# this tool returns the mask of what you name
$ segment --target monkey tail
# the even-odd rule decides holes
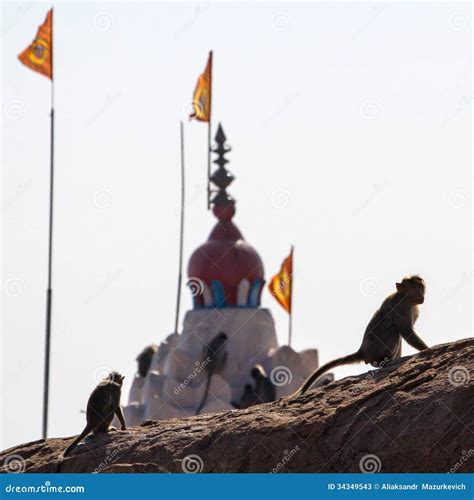
[[[64,458],[66,458],[83,438],[90,433],[93,429],[88,425],[86,425],[86,426],[82,432],[64,451],[58,458],[58,461],[56,465],[56,473],[60,473]]]
[[[61,456],[61,458],[66,458],[72,451],[83,438],[92,431],[91,427],[87,425],[82,432],[65,450]]]
[[[336,367],[357,362],[363,361],[361,355],[358,350],[357,352],[344,357],[342,357],[327,363],[312,373],[302,386],[298,391],[296,395],[302,395],[316,382],[318,378],[326,372]]]
[[[202,399],[196,411],[195,415],[199,415],[203,408],[207,400],[210,386],[210,383],[212,375],[212,371],[211,369],[208,373],[207,381],[206,382],[205,391]]]

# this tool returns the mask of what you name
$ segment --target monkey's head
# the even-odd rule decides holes
[[[266,375],[265,371],[262,366],[257,364],[252,368],[251,373],[252,378],[255,380],[259,379],[261,377],[265,377]]]
[[[120,374],[121,373],[115,372],[111,372],[108,376],[106,380],[112,382],[121,386],[125,377]]]
[[[226,333],[222,332],[220,332],[217,336],[216,338],[221,340],[224,341],[228,340],[228,337]]]
[[[408,277],[404,278],[401,283],[396,283],[396,287],[398,292],[408,297],[408,298],[413,305],[423,304],[424,300],[425,293],[426,287],[424,280],[419,276],[415,275]]]

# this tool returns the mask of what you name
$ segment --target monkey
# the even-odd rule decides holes
[[[152,344],[144,348],[142,352],[138,355],[136,359],[137,363],[137,372],[140,377],[144,378],[147,376],[151,363],[152,359],[154,355],[158,350],[157,346]]]
[[[205,404],[208,398],[210,385],[212,377],[214,374],[222,372],[225,366],[227,359],[227,353],[224,348],[229,337],[224,332],[220,332],[217,336],[213,338],[206,348],[204,348],[205,355],[204,357],[204,361],[208,361],[205,367],[207,373],[207,377],[204,395],[196,411],[195,415],[199,415]]]
[[[312,373],[293,397],[304,394],[322,374],[335,367],[358,362],[364,362],[373,366],[384,366],[384,364],[401,356],[401,342],[402,338],[410,345],[419,351],[429,348],[415,332],[413,326],[419,315],[419,305],[423,304],[426,287],[424,280],[418,274],[409,277],[405,277],[400,283],[396,282],[396,292],[388,296],[383,302],[381,306],[375,313],[366,328],[361,346],[356,352],[327,363]]]
[[[91,394],[88,401],[86,415],[86,426],[79,436],[71,443],[59,457],[60,462],[57,467],[57,472],[60,472],[60,468],[63,459],[67,457],[82,439],[90,433],[96,434],[108,432],[115,429],[110,427],[115,414],[120,422],[122,430],[126,430],[126,425],[123,413],[120,404],[121,390],[124,377],[116,372],[111,372],[107,377],[98,384]]]
[[[256,399],[256,404],[268,403],[276,400],[276,390],[275,386],[267,375],[263,367],[257,364],[252,368],[251,373],[252,378],[255,380],[255,386],[254,391]]]
[[[275,386],[269,378],[261,365],[255,365],[251,371],[251,375],[255,382],[255,387],[253,387],[249,384],[244,385],[244,392],[239,403],[231,402],[234,407],[238,409],[245,409],[251,406],[264,403],[271,402],[276,400],[276,391]]]
[[[245,384],[243,393],[238,403],[231,401],[232,406],[237,409],[246,409],[256,404],[257,402],[257,398],[254,390],[251,384]]]

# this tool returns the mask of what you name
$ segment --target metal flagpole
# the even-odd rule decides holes
[[[44,378],[43,403],[42,437],[47,438],[48,422],[49,396],[50,355],[51,333],[52,288],[52,247],[53,225],[54,174],[54,74],[53,53],[54,49],[53,36],[53,25],[54,17],[53,15],[51,30],[51,53],[52,73],[51,86],[50,139],[50,195],[49,218],[49,237],[48,260],[48,275],[47,296],[46,319],[45,350]]]
[[[210,84],[209,107],[209,111],[208,134],[208,161],[207,184],[207,209],[210,210],[211,204],[211,190],[210,186],[211,168],[211,143],[212,121],[212,91],[213,69],[213,51],[210,51],[209,57],[210,61]]]
[[[289,283],[290,287],[290,307],[288,331],[288,346],[291,346],[292,338],[292,321],[293,309],[292,305],[293,299],[293,289],[294,277],[293,260],[293,256],[294,246],[292,246],[291,249],[291,258],[292,270]]]
[[[184,132],[183,123],[181,120],[180,125],[180,136],[181,158],[181,204],[180,227],[179,261],[178,278],[177,300],[176,305],[175,327],[173,332],[178,333],[178,326],[180,309],[180,305],[182,281],[182,273],[183,251],[184,229],[185,203],[185,169],[184,146]]]

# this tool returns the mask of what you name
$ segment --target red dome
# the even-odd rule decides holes
[[[263,285],[264,272],[263,263],[256,250],[245,241],[240,231],[231,220],[235,208],[226,211],[226,217],[221,213],[216,213],[221,209],[216,206],[213,213],[220,219],[209,236],[208,241],[195,250],[190,259],[188,266],[188,275],[190,279],[198,279],[205,283],[210,289],[215,281],[222,285],[225,305],[230,306],[237,306],[238,287],[242,280],[247,279],[251,288],[256,282]],[[197,301],[198,305],[203,305],[202,301]]]

